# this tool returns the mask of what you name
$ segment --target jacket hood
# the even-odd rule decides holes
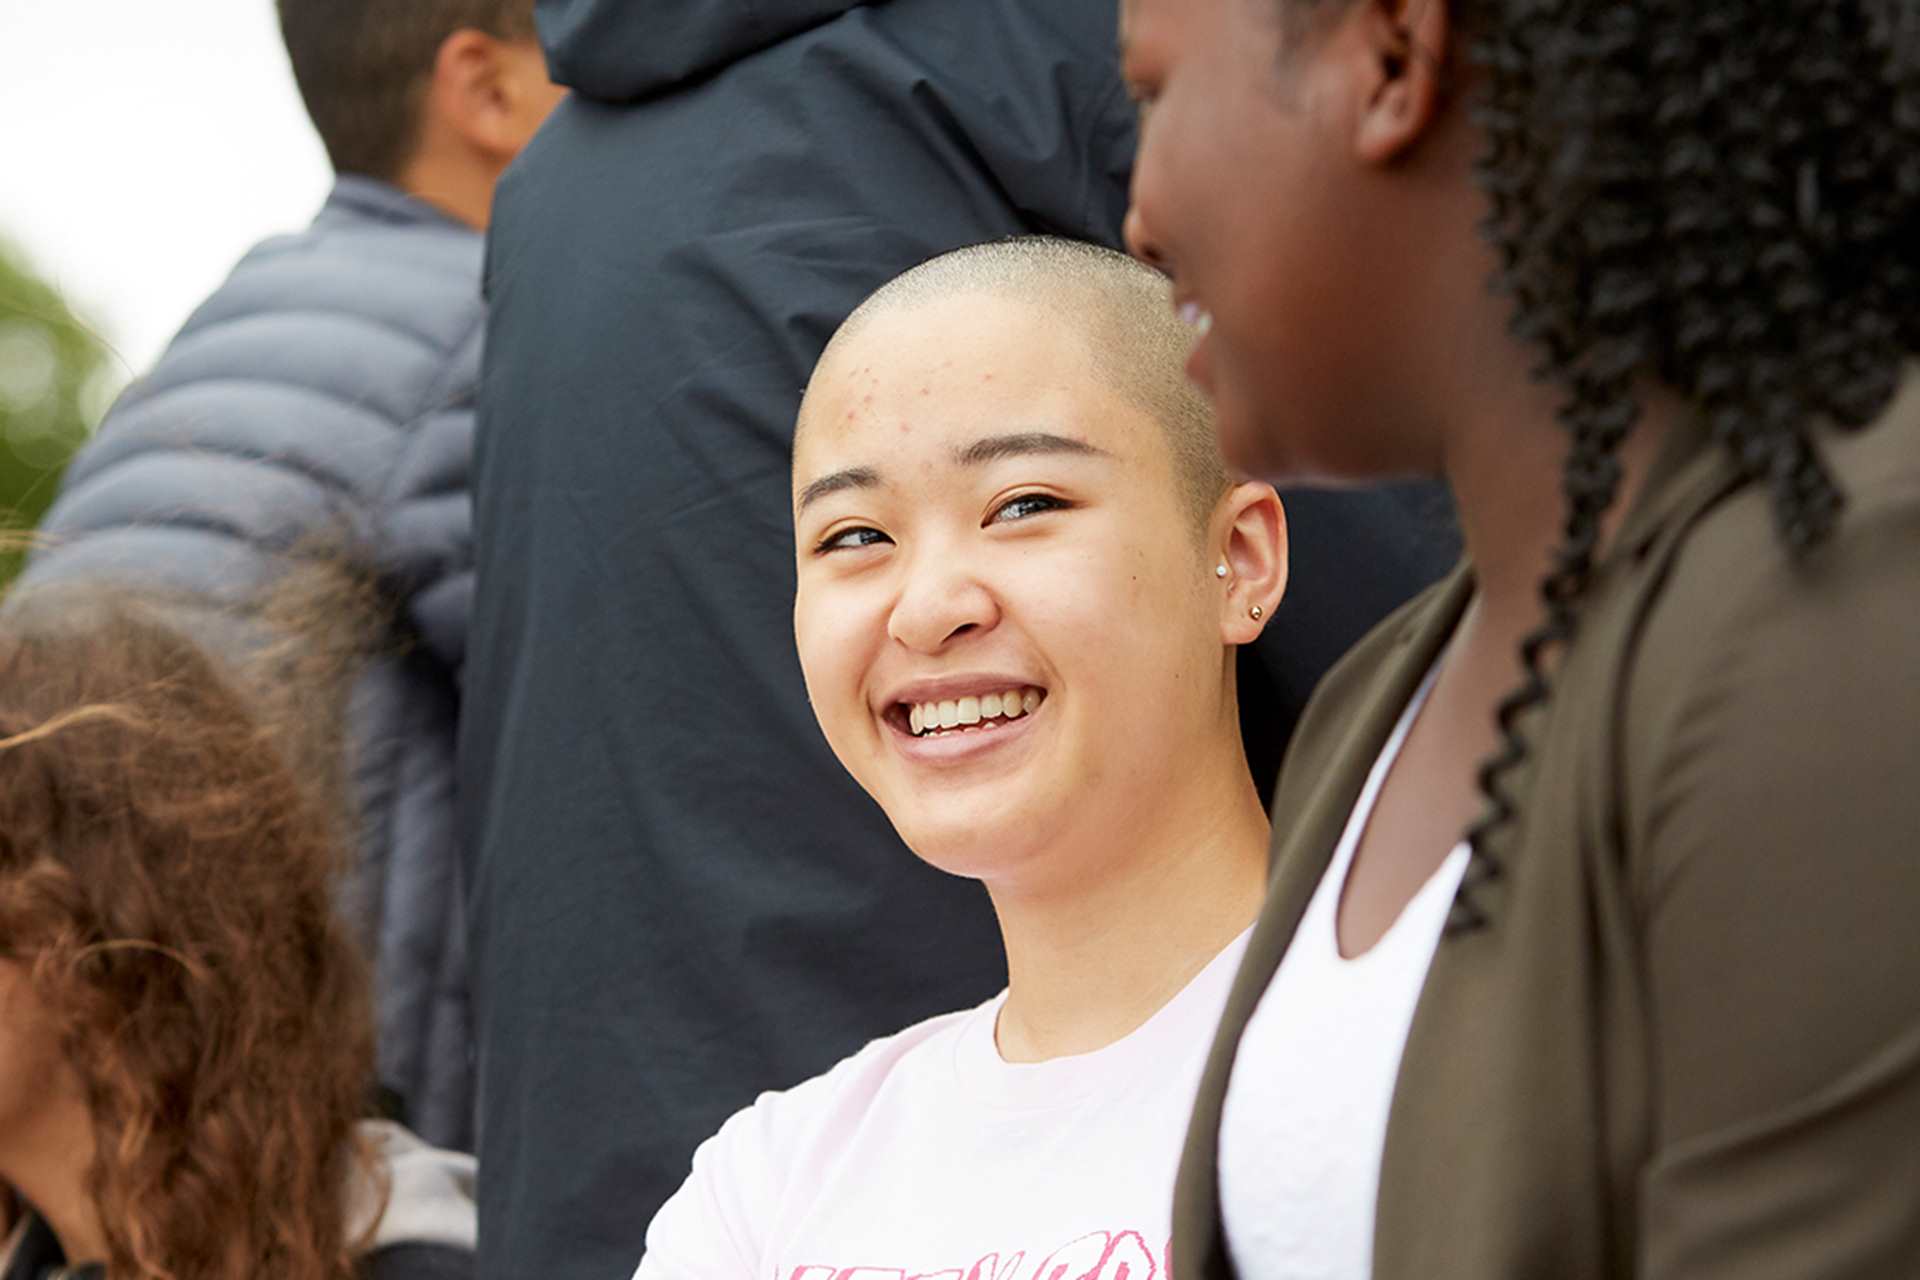
[[[538,0],[535,19],[553,78],[584,97],[617,103],[647,97],[715,72],[730,63],[868,2],[864,0]]]

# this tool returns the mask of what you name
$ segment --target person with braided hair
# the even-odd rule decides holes
[[[1454,575],[1378,628],[1322,683],[1290,746],[1276,795],[1273,876],[1202,1085],[1179,1180],[1173,1252],[1183,1276],[1754,1280],[1920,1276],[1920,857],[1920,305],[1920,8],[1896,0],[1122,0],[1122,68],[1144,116],[1128,229],[1133,250],[1172,276],[1176,302],[1203,332],[1188,371],[1212,395],[1229,459],[1269,479],[1359,482],[1442,475],[1457,503],[1467,554]]]

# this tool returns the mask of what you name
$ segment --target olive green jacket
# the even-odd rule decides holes
[[[1832,540],[1797,566],[1781,548],[1765,490],[1733,483],[1721,449],[1678,441],[1662,459],[1600,569],[1546,710],[1526,723],[1534,747],[1513,781],[1521,815],[1492,845],[1506,874],[1477,895],[1489,927],[1443,938],[1419,1000],[1391,1107],[1378,1202],[1374,1274],[1382,1280],[1679,1280],[1839,1280],[1920,1277],[1920,388],[1914,382],[1873,429],[1822,446],[1850,501]],[[1373,760],[1469,602],[1472,578],[1464,568],[1382,625],[1328,676],[1302,720],[1280,777],[1271,886],[1203,1079],[1177,1189],[1173,1254],[1180,1280],[1230,1276],[1217,1199],[1217,1133],[1236,1046],[1316,887]]]

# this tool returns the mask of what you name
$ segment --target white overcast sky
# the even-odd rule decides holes
[[[304,226],[323,198],[331,179],[324,153],[305,116],[278,35],[272,0],[0,0],[0,235],[20,248],[118,352],[123,375],[146,369],[194,305],[216,286],[247,247],[265,235]]]

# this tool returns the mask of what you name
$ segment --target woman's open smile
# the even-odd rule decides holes
[[[1025,738],[1048,695],[1044,688],[1017,680],[963,676],[916,683],[903,691],[880,716],[896,749],[910,762],[931,765],[946,765],[972,761]]]

